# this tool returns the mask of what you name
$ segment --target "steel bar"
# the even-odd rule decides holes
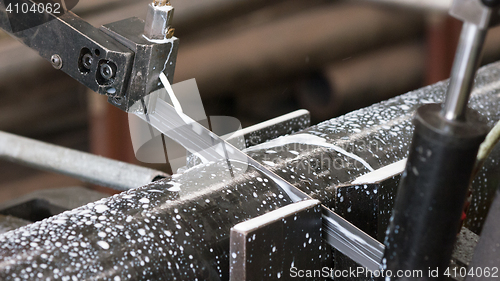
[[[262,173],[252,168],[235,178],[230,178],[225,161],[196,166],[179,175],[99,201],[0,236],[0,278],[7,280],[40,276],[47,278],[77,278],[81,280],[135,280],[144,279],[169,280],[229,280],[229,229],[239,223],[289,204],[291,200]],[[412,115],[421,104],[440,102],[446,90],[446,82],[434,85],[325,122],[296,134],[276,139],[248,149],[247,153],[284,179],[330,208],[335,209],[338,204],[367,204],[362,202],[348,202],[350,198],[339,196],[337,189],[371,171],[351,156],[359,157],[376,170],[406,158],[413,130],[411,124]],[[495,64],[479,72],[477,87],[471,97],[471,105],[493,124],[500,119],[500,64]],[[485,194],[491,182],[497,182],[500,176],[500,167],[495,161],[500,155],[500,150],[496,149],[473,185],[476,196],[473,205],[481,206],[469,214],[471,226],[481,229],[479,224],[484,218],[477,211],[487,206]]]
[[[119,190],[126,190],[138,187],[150,183],[155,179],[166,177],[166,173],[94,155],[26,138],[3,132],[0,132],[0,158],[31,167],[63,174],[67,175],[92,183],[113,188]]]

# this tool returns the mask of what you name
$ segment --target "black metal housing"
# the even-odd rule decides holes
[[[134,17],[101,26],[100,30],[108,35],[131,50],[135,55],[130,75],[130,79],[126,99],[119,103],[111,97],[107,100],[111,103],[125,111],[142,111],[142,106],[134,108],[134,104],[142,98],[154,91],[162,87],[159,77],[160,73],[164,72],[170,82],[173,83],[173,79],[179,40],[174,37],[170,39],[150,41],[143,34],[145,23],[143,20]]]

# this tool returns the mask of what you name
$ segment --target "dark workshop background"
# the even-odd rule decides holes
[[[195,77],[208,115],[226,115],[238,118],[244,127],[302,108],[308,109],[316,123],[435,82],[448,78],[461,26],[460,22],[450,18],[443,12],[357,1],[296,0],[171,0],[175,9],[174,18],[175,34],[180,40],[175,78],[177,82]],[[106,103],[106,98],[88,90],[60,71],[54,69],[33,51],[0,31],[0,130],[67,147],[89,152],[136,164],[128,128],[127,114]],[[0,203],[38,189],[88,185],[67,177],[28,168],[0,160]],[[81,0],[73,11],[96,27],[132,16],[144,18],[148,1],[139,0]],[[490,31],[485,49],[484,64],[500,59],[500,28]],[[168,170],[167,165],[154,167]]]

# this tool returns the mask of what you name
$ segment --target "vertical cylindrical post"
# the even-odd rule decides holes
[[[487,133],[487,129],[476,114],[469,112],[468,121],[458,122],[449,121],[441,115],[441,106],[437,104],[430,104],[422,107],[418,110],[414,121],[415,125],[415,131],[406,169],[401,179],[396,201],[385,242],[386,248],[382,265],[382,269],[394,273],[401,270],[421,271],[424,278],[429,276],[429,270],[438,270],[441,278],[435,280],[443,280],[443,274],[445,269],[449,264],[454,243],[456,236],[459,231],[461,216],[478,148]],[[411,278],[393,276],[390,280],[416,280]]]
[[[482,230],[481,233],[480,239],[474,251],[474,255],[469,267],[470,269],[474,268],[477,272],[477,269],[486,271],[484,273],[475,275],[472,274],[466,277],[466,281],[476,281],[487,280],[492,276],[489,270],[494,270],[500,268],[500,255],[498,254],[500,251],[500,224],[498,224],[498,219],[500,215],[500,185],[496,192],[495,198],[492,203]]]

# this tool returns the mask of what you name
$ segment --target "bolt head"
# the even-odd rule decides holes
[[[52,55],[50,60],[53,67],[57,69],[61,69],[63,65],[63,63],[62,58],[57,54],[53,54],[55,55]]]

